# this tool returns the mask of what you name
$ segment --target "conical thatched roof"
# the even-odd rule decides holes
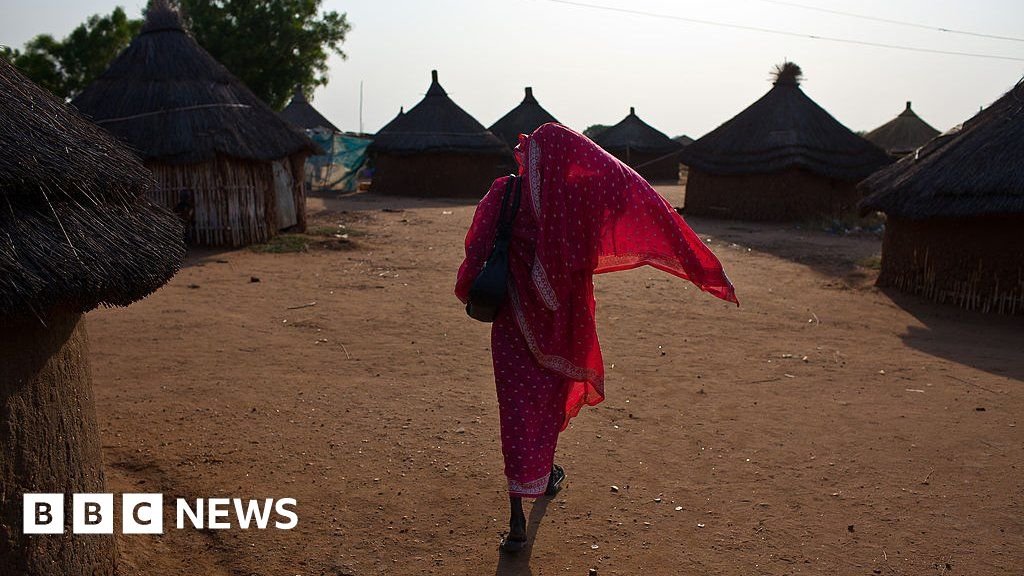
[[[682,144],[673,140],[666,135],[647,124],[636,115],[635,108],[631,107],[629,113],[623,120],[601,132],[594,139],[597,144],[608,151],[630,150],[635,152],[656,154],[660,153],[667,154],[682,148]]]
[[[206,162],[219,155],[240,159],[264,161],[282,158],[297,152],[313,153],[318,149],[306,136],[281,118],[199,45],[183,26],[180,15],[165,2],[154,2],[147,11],[146,20],[140,33],[111,63],[105,72],[72,101],[83,114],[137,150],[144,159],[176,164]]]
[[[694,139],[684,134],[671,138],[675,141],[679,143],[684,146],[688,146],[688,145],[693,143]]]
[[[911,109],[911,101],[907,101],[905,110],[892,120],[866,134],[864,138],[893,155],[902,155],[912,152],[939,134],[937,130],[924,121]]]
[[[530,134],[538,127],[549,122],[559,122],[539,104],[533,94],[532,87],[526,87],[523,101],[494,123],[489,129],[493,133],[500,138],[511,148],[517,146],[519,134]]]
[[[340,132],[340,130],[328,120],[309,103],[304,94],[301,87],[296,87],[295,93],[287,106],[280,112],[280,116],[295,127],[311,130],[318,129],[325,129],[334,132]]]
[[[400,109],[396,116],[393,118],[378,130],[377,134],[380,134],[393,128],[396,124],[405,114],[403,105]]]
[[[16,71],[5,59],[0,61],[0,168],[0,317],[41,315],[57,306],[68,311],[87,311],[99,305],[127,305],[159,288],[176,272],[184,256],[181,224],[176,216],[147,202],[145,192],[155,185],[150,174],[125,147]]]
[[[437,70],[433,70],[431,84],[423,100],[399,118],[388,124],[387,130],[380,130],[369,150],[397,154],[409,154],[429,152],[449,152],[494,154],[507,153],[507,147],[502,141],[451,100],[437,80]]]
[[[792,168],[801,168],[822,176],[848,180],[859,180],[890,161],[883,151],[846,128],[808,97],[799,87],[802,74],[798,66],[787,63],[776,68],[776,80],[771,90],[737,115],[684,149],[681,156],[683,163],[707,173],[725,175],[772,173]]]
[[[860,186],[871,194],[861,204],[862,212],[881,211],[887,214],[914,219],[1024,214],[1024,93],[1024,79],[1001,98],[956,129],[933,140],[919,150],[867,179]]]

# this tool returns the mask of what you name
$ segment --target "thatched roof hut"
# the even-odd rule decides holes
[[[489,130],[501,139],[511,149],[518,145],[519,134],[530,134],[537,128],[543,124],[551,122],[558,122],[558,120],[542,107],[533,95],[532,87],[526,87],[523,101],[494,123]]]
[[[396,116],[389,121],[383,126],[378,130],[377,134],[379,134],[389,130],[405,115],[404,106],[402,106]]]
[[[1024,80],[999,99],[956,129],[933,140],[895,164],[871,176],[860,185],[869,194],[860,205],[863,212],[881,211],[887,216],[879,284],[972,309],[1013,314],[1024,314],[1024,161]]]
[[[65,536],[26,536],[22,530],[22,495],[28,493],[105,493],[98,432],[92,396],[82,313],[101,305],[121,307],[144,297],[165,283],[177,271],[184,256],[181,225],[173,214],[152,204],[145,196],[156,183],[131,152],[0,59],[0,222],[0,565],[11,574],[113,574],[115,561],[114,537],[69,538]]]
[[[911,101],[907,101],[905,110],[892,120],[867,133],[864,138],[887,152],[890,156],[897,157],[909,154],[935,137],[939,135],[938,131],[923,120],[911,109]]]
[[[422,101],[378,132],[369,150],[374,166],[371,190],[379,193],[418,196],[453,196],[480,197],[486,192],[493,179],[502,174],[508,164],[509,149],[502,141],[451,100],[438,81],[437,71],[433,70],[431,85]]]
[[[148,8],[144,26],[127,48],[113,60],[107,69],[72,102],[82,113],[135,149],[155,174],[160,185],[154,194],[159,203],[189,215],[192,238],[199,244],[235,246],[265,241],[280,229],[304,224],[305,193],[301,176],[305,157],[318,149],[300,130],[285,122],[197,43],[183,25],[179,14],[164,1],[156,1]]]
[[[796,220],[820,217],[833,217],[853,209],[859,199],[855,183],[890,161],[883,151],[846,128],[806,95],[800,88],[802,73],[798,65],[788,62],[776,67],[774,85],[765,95],[731,119],[685,148],[680,156],[689,169],[685,209],[687,213],[753,220]]]
[[[600,132],[594,139],[597,144],[620,160],[636,170],[641,176],[651,181],[677,181],[679,176],[679,162],[678,153],[684,146],[646,123],[637,116],[634,107],[630,107],[630,112],[622,121]]]
[[[56,308],[88,311],[99,305],[122,306],[138,300],[165,283],[173,275],[184,255],[180,227],[173,214],[152,204],[143,196],[155,186],[152,177],[125,147],[21,75],[7,61],[0,59],[0,118],[0,150],[0,191],[4,207],[0,212],[0,272],[0,316],[29,315]]]
[[[280,112],[280,116],[293,126],[305,130],[322,130],[330,132],[342,132],[336,126],[327,119],[309,103],[301,87],[297,86],[289,104]]]

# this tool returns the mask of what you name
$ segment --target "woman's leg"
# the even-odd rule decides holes
[[[509,490],[511,511],[509,540],[525,541],[525,518],[522,508],[521,497],[540,497],[549,489],[557,440],[564,418],[566,388],[564,379],[540,367],[533,358],[511,314],[499,314],[492,328],[492,352],[500,416],[501,439]]]

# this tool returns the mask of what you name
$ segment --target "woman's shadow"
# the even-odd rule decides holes
[[[548,497],[543,497],[535,500],[530,512],[527,525],[527,543],[523,549],[516,553],[507,553],[499,550],[499,556],[495,574],[499,576],[532,576],[532,571],[529,564],[532,553],[532,546],[536,539],[542,519],[552,498]]]

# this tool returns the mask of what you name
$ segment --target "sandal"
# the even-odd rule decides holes
[[[554,496],[562,489],[566,476],[563,468],[557,464],[553,464],[551,473],[545,493],[546,496]]]

